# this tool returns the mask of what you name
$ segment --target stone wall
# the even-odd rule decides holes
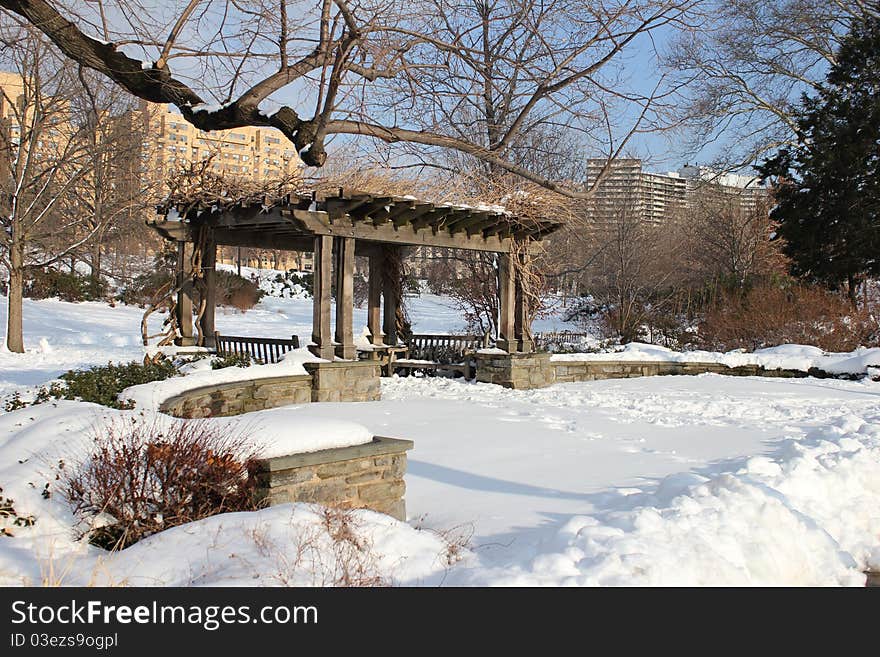
[[[755,365],[731,367],[719,363],[636,361],[573,361],[555,360],[550,363],[555,371],[555,381],[560,382],[571,382],[664,375],[694,375],[706,373],[713,373],[732,376],[761,376],[785,378],[797,378],[809,376],[807,372],[795,370],[768,369]]]
[[[160,406],[160,411],[176,417],[185,418],[197,418],[238,415],[244,413],[293,404],[310,402],[312,397],[312,377],[308,375],[291,375],[285,376],[216,384],[192,389],[165,400]]]
[[[375,437],[371,443],[343,448],[330,449],[257,461],[250,474],[257,479],[258,494],[270,505],[292,502],[307,502],[347,508],[366,508],[388,514],[401,520],[406,520],[404,496],[407,458],[406,451],[413,447],[412,441],[380,437]]]
[[[551,364],[549,353],[536,353],[524,354],[518,353],[508,354],[484,353],[478,352],[476,356],[477,366],[476,377],[477,381],[496,384],[515,389],[528,389],[546,387],[556,382],[555,370]]]
[[[786,378],[797,378],[809,376],[823,376],[822,372],[778,369],[768,369],[755,365],[731,367],[718,363],[639,361],[605,361],[551,360],[551,353],[516,354],[488,353],[477,353],[477,380],[516,389],[542,388],[558,382],[572,382],[665,375],[693,375],[709,373],[737,376],[760,376]]]
[[[338,361],[336,362],[315,362],[305,363],[304,366],[313,379],[311,401],[315,402],[366,401],[375,401],[381,399],[380,378],[380,364],[376,361]]]

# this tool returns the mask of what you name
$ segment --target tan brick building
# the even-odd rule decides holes
[[[167,176],[183,166],[211,158],[211,170],[227,175],[255,180],[297,176],[301,163],[293,145],[278,129],[270,128],[244,127],[228,130],[205,132],[186,122],[181,115],[162,106],[142,102],[137,112],[139,120],[145,121],[148,138],[144,145],[148,167],[158,175]],[[258,268],[312,270],[312,254],[228,247],[218,250],[218,262],[225,264],[238,264]]]

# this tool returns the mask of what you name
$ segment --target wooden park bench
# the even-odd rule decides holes
[[[284,338],[249,337],[222,335],[215,331],[215,341],[217,356],[226,356],[236,354],[247,354],[255,361],[266,364],[279,362],[287,352],[300,347],[299,336],[293,335],[290,339]]]
[[[461,372],[465,379],[474,378],[476,365],[474,355],[478,349],[490,347],[489,333],[484,335],[413,334],[407,341],[407,351],[406,356],[393,362],[393,368],[408,373],[419,371],[427,373],[448,372]]]

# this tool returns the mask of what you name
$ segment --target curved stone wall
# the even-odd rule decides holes
[[[160,411],[179,418],[197,418],[229,416],[292,404],[307,403],[312,401],[312,377],[308,375],[290,375],[285,376],[215,384],[191,389],[167,399],[159,405]]]

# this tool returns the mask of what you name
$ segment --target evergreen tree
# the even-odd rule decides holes
[[[797,118],[799,138],[794,147],[784,149],[759,167],[762,177],[777,177],[776,206],[770,216],[779,223],[778,236],[785,241],[783,250],[792,260],[792,274],[834,287],[847,283],[850,299],[855,302],[858,285],[865,276],[880,274],[880,18],[867,18],[853,23],[822,90],[814,97],[804,96],[802,110]]]

